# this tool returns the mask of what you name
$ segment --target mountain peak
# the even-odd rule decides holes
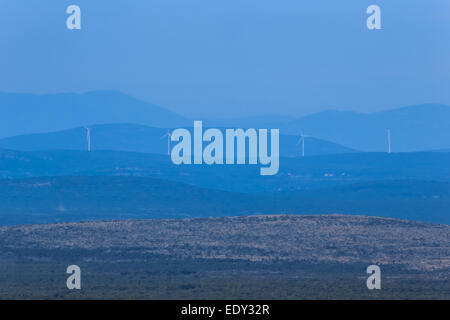
[[[81,93],[63,93],[39,95],[35,94],[7,93],[0,94],[0,137],[12,136],[16,135],[55,131],[78,127],[93,123],[102,124],[124,122],[160,127],[169,127],[185,125],[191,122],[181,116],[169,110],[137,99],[117,91],[104,90]]]

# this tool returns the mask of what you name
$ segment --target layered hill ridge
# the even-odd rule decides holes
[[[277,128],[284,134],[299,136],[302,133],[352,149],[364,151],[387,151],[386,130],[390,129],[392,136],[392,150],[396,152],[405,152],[446,149],[450,148],[450,106],[438,104],[421,104],[373,113],[360,113],[348,111],[337,111],[331,110],[313,114],[298,118],[277,115],[248,117],[240,119],[220,120],[194,119],[204,121],[206,126],[235,127]],[[95,91],[79,94],[71,93],[39,95],[31,94],[22,94],[0,93],[0,138],[19,135],[52,132],[96,124],[129,123],[162,128],[174,128],[184,126],[192,126],[192,119],[187,119],[171,111],[115,91]],[[128,142],[132,144],[131,137]]]
[[[288,122],[281,126],[285,132],[298,132],[299,128],[305,132],[319,138],[327,140],[363,151],[387,151],[387,130],[391,131],[392,150],[396,152],[408,152],[449,148],[450,138],[450,106],[438,104],[423,104],[410,106],[374,113],[362,113],[330,110],[310,115]]]
[[[29,248],[40,251],[45,250],[60,252],[64,250],[110,250],[128,252],[133,252],[134,259],[144,259],[146,255],[153,254],[167,255],[179,259],[189,259],[244,260],[258,262],[297,261],[321,264],[361,264],[398,265],[410,270],[425,270],[432,271],[450,269],[450,227],[409,221],[374,217],[335,215],[312,216],[268,215],[264,216],[193,219],[92,222],[21,226],[0,228],[0,240],[1,254],[5,255]]]
[[[79,94],[75,93],[47,94],[42,95],[30,94],[0,93],[0,137],[56,131],[93,124],[120,123],[126,122],[165,128],[175,126],[189,125],[188,120],[173,112],[163,108],[131,97],[116,91],[93,91]]]
[[[440,152],[408,153],[355,153],[297,158],[280,158],[280,172],[276,176],[260,177],[258,165],[174,165],[167,155],[112,151],[50,151],[28,152],[9,150],[0,150],[0,178],[7,179],[54,176],[130,176],[149,177],[176,181],[207,188],[241,192],[280,192],[310,189],[312,187],[326,187],[359,182],[383,180],[412,180],[450,182],[450,153]]]
[[[168,140],[167,135],[172,129],[157,128],[142,125],[130,124],[106,124],[104,125],[93,125],[89,126],[91,141],[91,150],[108,150],[151,153],[168,155]],[[49,150],[87,150],[87,128],[82,127],[72,129],[48,133],[21,135],[0,139],[0,148],[28,151]],[[306,147],[305,156],[346,153],[356,152],[355,150],[330,142],[323,140],[310,137],[306,141]],[[301,157],[301,152],[300,137],[292,135],[280,135],[280,156],[285,157]],[[192,122],[189,126],[184,127],[193,133]],[[222,131],[225,137],[225,128],[221,128]],[[204,132],[208,129],[204,127]],[[204,145],[208,145],[205,141]]]
[[[243,193],[209,189],[160,179],[120,176],[63,177],[0,180],[0,225],[11,225],[120,219],[143,219],[235,216],[263,214],[325,214],[336,213],[391,217],[446,224],[450,224],[448,209],[450,205],[450,183],[406,180],[407,181],[389,181],[365,182],[337,187],[323,187],[300,191],[267,194]]]

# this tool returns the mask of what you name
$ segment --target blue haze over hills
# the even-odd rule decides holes
[[[371,1],[351,0],[287,1],[257,0],[239,1],[173,0],[137,1],[77,0],[82,12],[82,30],[70,31],[65,28],[66,9],[73,1],[43,0],[30,5],[28,0],[3,1],[0,16],[0,175],[0,224],[42,223],[93,219],[195,217],[268,213],[333,213],[374,215],[450,224],[450,89],[450,27],[450,4],[447,0],[423,1],[377,1],[382,9],[382,30],[367,31],[365,10]],[[193,120],[204,120],[204,127],[235,128],[279,128],[281,133],[280,173],[272,177],[260,177],[257,166],[174,166],[167,155],[165,132],[180,127],[192,128]],[[300,133],[313,136],[306,141],[306,158],[300,158],[298,140]],[[92,152],[85,152],[85,125],[92,129]],[[387,128],[392,134],[392,154],[387,154]]]
[[[424,105],[407,107],[379,113],[365,114],[350,112],[327,111],[297,119],[281,117],[260,117],[218,121],[205,119],[205,125],[230,125],[276,127],[292,135],[281,135],[280,171],[276,176],[260,177],[258,166],[209,166],[205,165],[179,166],[172,164],[167,154],[166,126],[176,123],[185,127],[192,127],[192,120],[116,92],[101,91],[82,94],[34,95],[0,94],[3,134],[26,129],[42,133],[19,135],[0,139],[0,169],[0,225],[115,219],[171,218],[284,213],[307,214],[336,213],[383,216],[446,224],[450,223],[448,211],[450,204],[450,153],[446,152],[450,116],[449,107],[441,105]],[[340,140],[364,150],[382,150],[387,126],[391,129],[394,143],[410,151],[430,148],[443,150],[439,152],[360,152],[332,142]],[[306,141],[306,158],[299,158],[298,131],[314,135]],[[91,127],[93,152],[86,152],[86,130],[83,125]],[[111,123],[124,118],[134,123]],[[330,141],[318,139],[326,136]]]
[[[147,103],[118,92],[108,91],[96,91],[82,94],[35,95],[31,94],[0,94],[0,137],[4,138],[17,135],[43,133],[71,129],[87,125],[128,123],[142,125],[133,127],[115,126],[103,127],[97,132],[100,136],[100,149],[136,151],[161,153],[161,147],[156,151],[151,146],[163,144],[160,138],[167,130],[158,130],[156,128],[173,128],[180,127],[192,128],[194,120],[203,120],[205,127],[279,128],[282,135],[291,135],[280,141],[288,141],[288,147],[282,147],[281,156],[295,156],[296,143],[301,132],[316,138],[305,143],[313,146],[310,155],[347,152],[352,150],[369,151],[387,151],[387,139],[386,130],[390,128],[392,136],[392,151],[397,152],[407,152],[446,149],[450,148],[450,106],[431,104],[418,105],[373,113],[342,112],[330,110],[298,118],[290,117],[262,116],[225,120],[188,119],[161,107]],[[73,131],[63,133],[36,137],[30,136],[16,137],[0,141],[0,147],[23,150],[54,149],[79,149],[83,134]],[[143,128],[144,124],[155,128]],[[96,132],[92,131],[94,141]],[[321,142],[317,139],[327,140]],[[78,144],[75,148],[73,143]]]
[[[0,142],[0,173],[1,205],[0,224],[42,223],[85,220],[169,218],[282,213],[308,214],[337,213],[385,216],[446,224],[450,223],[448,212],[450,204],[450,163],[447,140],[449,136],[450,108],[443,105],[421,105],[368,114],[350,112],[326,111],[300,118],[263,116],[226,120],[204,120],[204,126],[280,128],[282,134],[280,138],[280,173],[272,177],[260,177],[257,166],[175,166],[167,155],[167,138],[163,136],[176,124],[190,129],[193,120],[117,92],[99,91],[80,94],[37,95],[29,94],[0,94],[0,105],[2,134],[6,136]],[[386,151],[386,127],[392,131],[393,151],[411,151],[442,148],[442,152],[369,152],[361,153],[346,146],[357,146],[364,151]],[[305,143],[306,158],[300,158],[299,131],[312,135]],[[86,131],[85,126],[91,127],[92,151],[86,152]],[[132,123],[116,123],[124,120]]]
[[[0,225],[94,220],[204,217],[232,215],[269,214],[309,214],[338,213],[392,217],[445,224],[450,224],[448,209],[450,205],[450,153],[399,153],[395,154],[377,153],[357,153],[299,158],[282,158],[280,172],[277,176],[261,177],[256,166],[173,166],[167,156],[150,154],[110,151],[55,151],[25,152],[1,150],[0,158]]]
[[[168,129],[151,127],[133,124],[105,124],[99,125],[89,126],[91,139],[91,150],[110,150],[151,153],[168,155]],[[22,135],[0,139],[0,148],[29,151],[44,150],[87,150],[87,128],[81,127],[72,129],[49,133]],[[311,138],[306,139],[306,156],[329,154],[334,154],[356,152],[355,150],[343,146],[319,139]],[[297,157],[301,156],[301,150],[300,137],[292,135],[280,135],[280,156],[285,157]],[[187,127],[191,132],[193,136],[192,128]],[[221,129],[225,137],[225,129]],[[169,147],[173,147],[174,143],[172,142]]]
[[[109,91],[97,91],[80,94],[53,94],[45,95],[0,93],[0,136],[3,137],[21,134],[39,133],[66,129],[93,124],[113,123],[117,122],[121,123],[125,122],[166,127],[185,125],[189,123],[186,119],[172,112],[160,107],[152,105],[117,92]]]
[[[27,0],[2,1],[0,15],[0,92],[41,93],[84,92],[103,89],[115,90],[170,109],[188,118],[222,119],[273,114],[297,117],[330,109],[365,113],[424,103],[438,103],[450,105],[450,63],[450,27],[450,4],[448,0],[419,1],[401,0],[377,0],[382,12],[382,30],[369,31],[366,26],[366,8],[374,2],[367,0],[325,0],[311,1],[235,0],[219,1],[197,0],[134,0],[132,6],[126,0],[76,0],[82,11],[82,30],[66,30],[66,8],[74,2],[70,0],[42,0],[32,4]]]

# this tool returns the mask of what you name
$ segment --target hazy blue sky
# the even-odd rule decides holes
[[[0,0],[0,91],[45,93],[60,92],[78,92],[102,89],[118,90],[191,117],[213,118],[272,113],[298,115],[333,108],[366,112],[425,102],[450,103],[450,1],[446,0],[370,0],[310,0],[113,0]],[[76,4],[82,8],[82,31],[66,30],[66,6]],[[370,31],[366,28],[366,7],[377,3],[382,9],[382,30]]]

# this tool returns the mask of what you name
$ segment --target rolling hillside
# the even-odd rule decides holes
[[[303,191],[266,194],[249,194],[207,189],[176,182],[157,179],[118,176],[114,177],[53,177],[7,180],[0,180],[0,225],[18,225],[22,224],[121,219],[140,219],[234,216],[257,214],[328,214],[335,213],[380,216],[446,224],[450,224],[450,216],[448,212],[450,205],[450,183],[418,181],[389,181],[367,182],[338,187],[316,188]]]
[[[301,261],[315,263],[361,263],[400,264],[411,270],[430,270],[450,268],[450,227],[403,220],[358,216],[336,215],[303,216],[281,215],[264,216],[163,220],[95,222],[21,226],[0,228],[0,246],[12,250],[30,247],[50,250],[73,249],[121,249],[134,248],[154,254],[169,255],[178,258],[224,259],[258,261]]]
[[[445,149],[450,148],[450,106],[435,104],[422,104],[373,113],[362,113],[330,110],[298,118],[277,115],[248,117],[239,119],[219,120],[197,119],[205,121],[205,126],[236,128],[234,127],[279,128],[282,134],[298,136],[302,132],[313,137],[352,149],[363,151],[378,152],[387,150],[386,130],[390,128],[392,136],[392,151],[397,152],[409,152]],[[114,91],[96,91],[80,94],[73,93],[40,95],[26,94],[0,93],[0,138],[28,134],[45,133],[98,124],[128,123],[163,128],[192,127],[192,119],[188,120],[168,110]],[[151,149],[160,150],[160,141],[153,141],[151,147],[149,141],[142,142],[137,131],[138,137],[131,133],[126,145],[137,147],[132,151],[141,151]],[[100,140],[102,146],[123,150],[121,145],[116,146],[112,141]],[[31,143],[19,139],[14,141],[25,146]],[[61,143],[45,136],[43,141]],[[68,138],[78,134],[74,132],[66,132]],[[81,144],[74,140],[73,146]],[[27,137],[35,141],[37,137]],[[312,155],[319,154],[313,151]],[[118,137],[114,136],[115,142]]]
[[[258,165],[251,166],[233,165],[235,166],[219,165],[213,166],[203,165],[175,166],[166,155],[111,151],[52,151],[26,152],[7,150],[0,150],[0,178],[7,179],[49,176],[129,176],[150,177],[181,182],[206,188],[226,190],[236,192],[279,192],[301,190],[319,187],[329,187],[368,181],[391,180],[414,180],[450,182],[450,153],[431,152],[423,153],[355,153],[299,158],[281,158],[279,175],[260,177]]]
[[[252,196],[222,191],[204,189],[180,183],[148,178],[124,177],[49,177],[21,180],[0,180],[0,224],[47,223],[69,221],[82,221],[112,219],[129,219],[195,217],[237,215],[259,212],[267,202],[262,196]]]
[[[168,151],[167,140],[167,133],[169,129],[157,128],[140,125],[130,124],[109,124],[105,125],[97,125],[89,126],[91,138],[91,150],[108,150],[138,152],[161,154],[167,155]],[[0,148],[28,151],[51,150],[87,150],[86,128],[81,127],[73,129],[49,133],[22,135],[0,139]],[[355,152],[355,150],[326,141],[310,137],[305,142],[305,156],[347,153]],[[280,156],[285,157],[301,157],[301,145],[299,145],[300,136],[280,135]],[[192,132],[192,122],[191,127],[187,126],[185,127]],[[222,131],[225,137],[225,128]]]

